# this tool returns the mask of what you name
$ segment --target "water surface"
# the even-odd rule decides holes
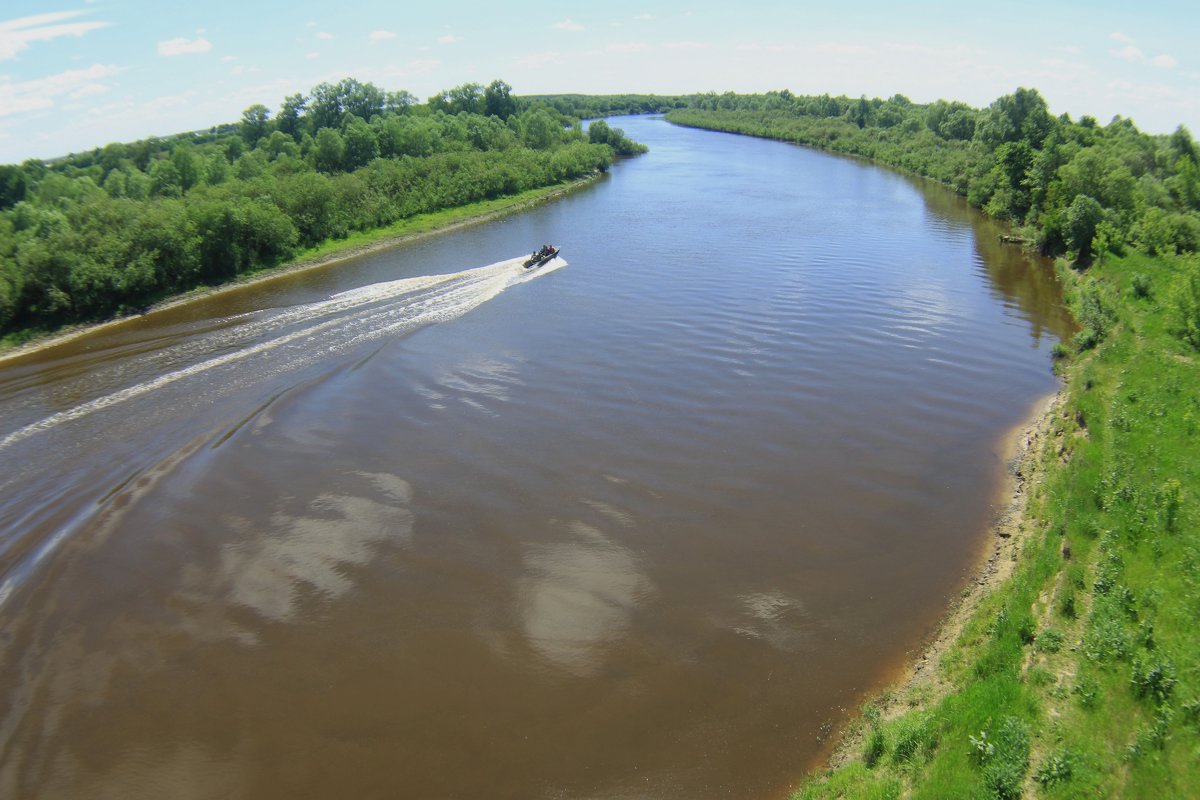
[[[653,149],[587,189],[522,214],[176,308],[0,365],[0,796],[19,797],[757,797],[781,794],[822,752],[824,733],[926,635],[980,549],[1001,469],[1002,436],[1055,386],[1047,351],[1068,326],[1050,271],[995,243],[997,231],[950,194],[867,164],[784,145],[631,118],[617,123]],[[549,241],[561,245],[569,265],[530,275],[503,261]]]

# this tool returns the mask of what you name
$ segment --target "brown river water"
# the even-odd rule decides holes
[[[1055,385],[1048,351],[1070,328],[1050,269],[995,241],[999,231],[950,194],[883,169],[791,146],[630,118],[615,122],[653,149],[579,192],[517,215],[168,309],[0,364],[0,790],[2,798],[680,798],[781,796],[824,752],[833,728],[928,635],[980,552],[1002,477],[1004,437]],[[569,264],[528,274],[504,260],[555,241]]]

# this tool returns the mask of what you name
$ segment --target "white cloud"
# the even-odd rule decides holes
[[[848,55],[855,56],[872,54],[876,52],[876,48],[857,44],[849,44],[838,42],[825,42],[817,44],[816,48],[820,51],[842,55]]]
[[[1159,84],[1145,84],[1122,79],[1109,81],[1106,88],[1114,95],[1123,99],[1148,98],[1159,100],[1176,100],[1181,99],[1178,93],[1173,88]]]
[[[382,68],[356,70],[356,76],[361,80],[365,80],[383,86],[394,86],[407,81],[415,76],[432,72],[442,66],[442,62],[437,59],[414,59],[402,65],[389,65]],[[340,77],[349,77],[348,74]]]
[[[552,64],[558,64],[565,63],[562,54],[556,51],[536,51],[531,53],[514,58],[513,63],[518,66],[527,67],[541,67]]]
[[[638,20],[645,21],[649,21],[654,19],[654,15],[646,13],[634,15],[633,19]]]
[[[94,96],[107,93],[111,88],[101,83],[88,83],[72,91],[68,95],[71,100],[79,100],[90,96]]]
[[[239,57],[232,55],[226,55],[219,60],[223,63],[235,62],[235,61],[239,60]]]
[[[577,32],[585,30],[585,26],[575,22],[570,19],[566,19],[551,26],[552,28],[566,31]]]
[[[134,108],[134,104],[128,96],[121,100],[106,104],[97,106],[92,106],[84,111],[81,119],[90,124],[96,120],[116,115],[125,115]]]
[[[316,33],[316,38],[323,40],[331,40],[335,38],[334,35],[324,31]]]
[[[609,53],[629,54],[648,51],[649,45],[643,42],[629,42],[627,43],[611,43],[604,48],[603,52]]]
[[[1108,54],[1130,63],[1146,63],[1162,69],[1173,69],[1179,65],[1178,60],[1169,54],[1161,54],[1152,58],[1148,57],[1141,49],[1130,43],[1119,49],[1110,50]],[[1128,39],[1120,39],[1125,42]],[[1116,34],[1112,37],[1116,39]]]
[[[312,60],[320,58],[320,53],[316,52],[310,52],[305,55],[306,59]]]
[[[710,46],[707,42],[687,41],[665,43],[666,48],[674,50],[693,50],[706,49]]]
[[[790,44],[776,44],[757,42],[744,42],[736,45],[735,50],[745,52],[790,53],[800,50],[798,46]],[[817,45],[816,49],[847,54],[868,54],[873,51],[865,46],[844,45],[828,42]]]
[[[178,95],[167,95],[157,97],[145,103],[141,106],[142,110],[146,112],[155,113],[166,110],[185,106],[194,92],[189,91]]]
[[[1132,37],[1120,32],[1113,32],[1109,38],[1116,41],[1124,43],[1132,43],[1135,41]]]
[[[1117,58],[1133,63],[1144,61],[1146,57],[1140,49],[1133,45],[1129,44],[1119,49],[1110,50],[1109,54]]]
[[[464,37],[448,34],[438,38],[438,43],[443,45],[452,44],[462,41]]]
[[[22,82],[0,82],[0,116],[13,115],[54,106],[54,98],[65,95],[69,98],[76,99],[105,92],[110,89],[103,81],[120,73],[124,69],[114,65],[97,64],[85,69],[68,71],[43,78]]]
[[[913,54],[937,58],[960,58],[972,54],[979,53],[964,45],[956,45],[945,47],[933,47],[917,44],[898,42],[885,43],[884,48],[892,52],[907,54]]]
[[[183,37],[178,37],[174,39],[159,42],[157,48],[158,54],[167,57],[189,54],[205,53],[212,49],[212,43],[202,36],[198,36],[195,40],[190,40]]]
[[[373,44],[379,42],[396,38],[397,34],[391,31],[379,30],[369,33],[369,41]]]
[[[1069,55],[1077,55],[1081,53],[1081,47],[1070,45],[1065,45],[1051,48],[1053,51],[1063,53]]]
[[[90,31],[109,26],[110,23],[101,21],[77,22],[64,23],[85,12],[71,11],[41,14],[0,22],[0,60],[12,59],[28,48],[31,42],[47,41],[63,36],[74,36],[79,37]]]

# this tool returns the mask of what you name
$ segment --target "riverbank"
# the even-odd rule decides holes
[[[406,219],[387,227],[365,232],[357,232],[343,239],[330,240],[300,253],[288,262],[265,269],[244,273],[229,281],[210,286],[204,286],[158,301],[138,314],[36,334],[24,341],[14,342],[10,339],[0,339],[0,361],[24,356],[109,328],[116,327],[150,313],[253,284],[312,269],[325,267],[346,260],[499,218],[559,198],[599,180],[604,173],[595,173],[571,182],[533,189],[511,196],[482,201]]]
[[[956,648],[966,627],[987,597],[1001,589],[1011,577],[1033,526],[1027,524],[1026,513],[1031,494],[1041,483],[1046,472],[1041,453],[1045,443],[1055,437],[1054,424],[1066,399],[1064,390],[1037,402],[1026,419],[1001,437],[1000,444],[1003,453],[1004,475],[996,494],[994,516],[964,585],[925,644],[909,657],[864,708],[864,713],[849,721],[837,737],[836,747],[826,763],[829,768],[836,769],[853,763],[864,750],[874,720],[889,722],[918,706],[930,706],[944,699],[956,688],[938,667]]]
[[[871,698],[847,728],[828,766],[795,792],[792,798],[1093,797],[1172,797],[1189,795],[1200,782],[1195,753],[1200,744],[1200,689],[1194,667],[1200,643],[1193,623],[1200,606],[1200,536],[1196,506],[1200,479],[1194,457],[1200,436],[1200,373],[1195,349],[1177,336],[1180,308],[1200,309],[1200,264],[1194,259],[1112,258],[1082,275],[1062,269],[1080,320],[1091,322],[1062,366],[1065,388],[1034,425],[1019,434],[1008,487],[1010,495],[989,538],[989,554],[933,640],[891,687]]]

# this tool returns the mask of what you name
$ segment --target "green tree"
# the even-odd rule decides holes
[[[942,138],[948,140],[969,140],[974,136],[976,112],[964,103],[939,100],[929,106],[926,115],[926,123],[929,129]]]
[[[526,147],[537,150],[549,149],[558,139],[561,133],[561,128],[545,109],[537,109],[523,114],[519,118],[522,131],[522,140]]]
[[[108,175],[103,182],[102,187],[109,196],[113,198],[120,198],[126,196],[126,187],[127,173],[120,170],[113,170]]]
[[[484,106],[483,113],[490,116],[495,116],[505,121],[516,112],[516,100],[511,96],[512,87],[503,81],[495,80],[484,89]]]
[[[195,152],[194,148],[187,144],[176,145],[172,152],[171,161],[175,167],[179,177],[179,183],[182,191],[186,192],[200,182],[202,176],[201,163]]]
[[[293,253],[298,236],[296,229],[286,215],[273,204],[255,202],[247,198],[231,197],[227,199],[210,198],[191,207],[190,211],[199,239],[199,265],[201,277],[208,280],[226,279],[249,269],[275,263]]]
[[[171,160],[162,159],[154,162],[149,172],[151,183],[151,195],[162,197],[172,197],[179,196],[182,192],[180,176],[177,168]]]
[[[279,183],[279,195],[282,208],[298,231],[301,246],[312,246],[331,236],[332,230],[331,224],[336,214],[333,191],[329,179],[320,173],[310,172],[287,177]]]
[[[301,118],[308,98],[298,92],[287,97],[283,100],[275,119],[277,130],[298,140],[302,131],[301,126]]]
[[[75,237],[65,216],[55,211],[31,210],[28,230],[34,235],[23,240],[17,247],[16,262],[23,275],[21,304],[34,318],[45,320],[60,319],[67,315],[72,305],[68,291],[71,273],[76,263],[76,248]]]
[[[241,126],[242,137],[250,148],[254,148],[257,144],[268,133],[270,118],[269,108],[261,104],[254,104],[243,111]]]
[[[384,110],[390,114],[397,115],[407,113],[418,101],[414,95],[406,90],[385,92]]]
[[[1081,194],[1095,198],[1105,207],[1123,211],[1132,210],[1134,203],[1136,180],[1128,168],[1112,153],[1097,147],[1080,149],[1071,160],[1059,169],[1059,177],[1062,182],[1065,196],[1071,198]]]
[[[11,207],[25,198],[27,185],[25,174],[21,167],[14,165],[0,165],[0,210]]]
[[[1019,88],[1015,93],[1003,96],[992,103],[976,128],[976,138],[991,150],[1006,142],[1022,141],[1039,150],[1056,122],[1049,113],[1045,101],[1036,90]]]
[[[447,114],[470,113],[482,113],[485,109],[485,93],[483,87],[476,83],[466,83],[451,89],[445,90],[429,98],[428,105],[433,110],[442,111]]]
[[[382,112],[385,99],[383,91],[369,83],[362,83],[349,77],[335,84],[323,83],[311,89],[307,117],[314,132],[323,128],[338,127],[342,125],[344,115],[349,113],[368,121]]]
[[[342,136],[335,130],[331,128],[321,128],[317,135],[313,155],[315,167],[322,172],[329,173],[341,170],[345,157],[345,146]]]
[[[24,281],[24,276],[15,262],[7,258],[0,258],[0,331],[8,328],[21,310],[20,299],[23,293]]]
[[[300,148],[292,137],[282,131],[276,130],[269,135],[260,145],[261,149],[265,150],[272,160],[285,156],[295,157],[299,155]]]
[[[1093,242],[1098,226],[1104,218],[1104,210],[1098,201],[1086,195],[1078,195],[1067,209],[1065,231],[1067,246],[1076,253],[1077,262],[1085,265],[1091,262]]]
[[[342,163],[344,169],[351,170],[364,166],[379,155],[378,143],[373,129],[361,118],[353,117],[345,129],[344,140],[344,151]],[[320,141],[318,136],[318,147],[320,147]]]
[[[861,96],[852,106],[849,113],[850,120],[860,129],[865,128],[871,117],[871,107],[865,96]]]
[[[1180,124],[1170,137],[1170,147],[1173,154],[1178,158],[1186,159],[1195,164],[1200,163],[1200,153],[1190,133],[1186,127]]]
[[[97,161],[103,168],[105,172],[105,177],[109,173],[119,168],[130,156],[129,148],[125,145],[120,143],[110,143],[101,149]]]
[[[607,144],[609,140],[611,131],[609,126],[606,121],[602,119],[591,121],[588,128],[588,139],[589,143],[598,144]]]
[[[368,122],[383,111],[385,100],[385,95],[383,91],[369,82],[363,83],[351,78],[340,81],[337,87],[342,99],[342,112],[352,114]]]
[[[152,179],[142,171],[134,169],[127,173],[125,177],[125,196],[131,200],[144,201],[150,197],[152,191],[153,183]]]
[[[340,125],[343,111],[341,97],[337,86],[327,83],[320,83],[311,90],[305,117],[309,124],[310,131],[315,134],[323,128],[336,127]]]

